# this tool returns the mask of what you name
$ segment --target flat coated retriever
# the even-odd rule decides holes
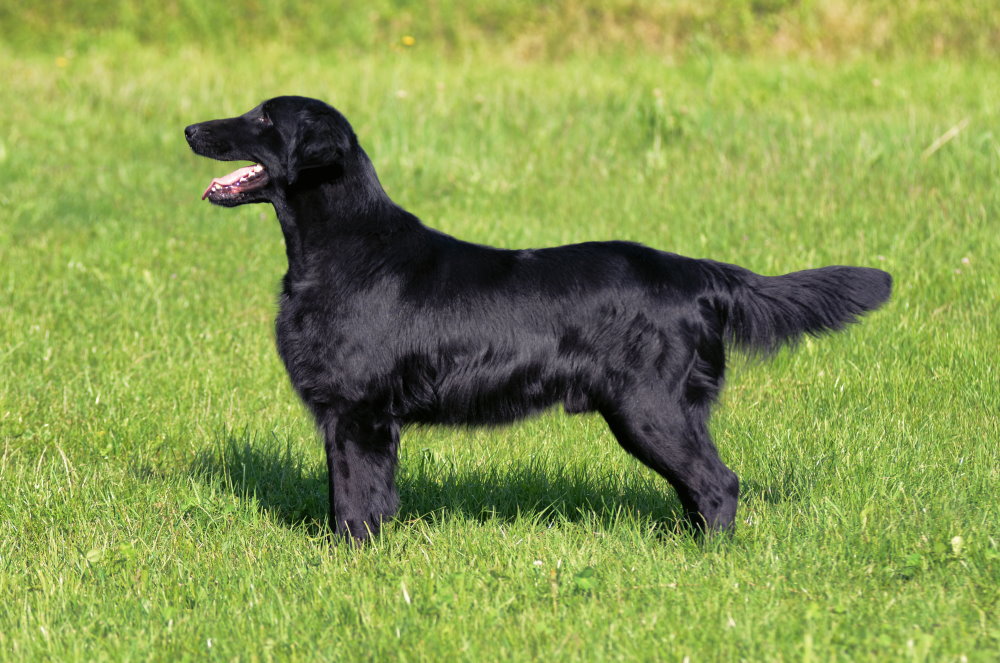
[[[336,533],[364,541],[399,508],[394,479],[401,426],[410,423],[492,425],[512,422],[561,402],[568,413],[600,412],[623,448],[671,482],[693,526],[705,530],[732,529],[738,497],[738,477],[722,463],[708,432],[707,419],[724,381],[726,344],[764,355],[803,335],[839,329],[889,299],[891,275],[873,268],[831,266],[778,276],[762,276],[730,264],[685,257],[622,241],[593,242],[543,249],[506,250],[465,242],[427,227],[388,197],[348,121],[323,101],[291,96],[271,99],[239,117],[188,125],[186,139],[195,153],[222,161],[248,160],[255,163],[212,181],[202,197],[222,207],[267,201],[273,205],[284,236],[288,262],[276,324],[277,348],[298,394],[309,407],[323,435],[328,466],[331,523]]]

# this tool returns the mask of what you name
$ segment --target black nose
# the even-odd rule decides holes
[[[198,130],[197,125],[190,125],[185,128],[185,135],[188,140],[194,137]]]

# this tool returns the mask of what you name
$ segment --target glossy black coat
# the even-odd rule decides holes
[[[373,534],[399,507],[394,481],[400,428],[409,423],[492,425],[511,422],[559,403],[570,413],[599,411],[622,446],[673,484],[692,523],[699,528],[728,529],[734,525],[738,479],[721,461],[707,430],[708,413],[723,384],[727,343],[765,354],[803,335],[838,329],[889,299],[891,276],[875,268],[829,267],[769,278],[726,263],[692,259],[626,242],[598,242],[529,250],[504,250],[462,241],[429,228],[388,198],[347,120],[332,107],[312,99],[279,96],[236,118],[205,122],[186,128],[187,140],[196,153],[220,160],[250,160],[265,166],[267,182],[248,191],[220,191],[209,198],[222,206],[264,201],[273,204],[285,238],[288,262],[276,325],[278,349],[295,388],[314,415],[324,437],[329,471],[331,521],[335,530],[361,540]]]

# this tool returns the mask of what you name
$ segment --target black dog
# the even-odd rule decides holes
[[[672,484],[695,527],[724,530],[733,527],[738,493],[738,478],[720,460],[707,429],[708,414],[723,385],[726,343],[767,354],[803,335],[839,329],[888,300],[892,277],[877,269],[834,266],[767,278],[730,264],[684,257],[625,242],[598,242],[531,250],[504,250],[465,242],[428,228],[388,198],[347,120],[335,108],[308,98],[279,96],[236,118],[210,121],[186,127],[186,138],[195,153],[222,161],[247,160],[258,164],[214,180],[202,196],[223,207],[263,201],[273,204],[285,239],[288,262],[276,325],[278,349],[298,393],[311,410],[326,441],[331,519],[335,531],[362,540],[377,532],[399,507],[394,481],[400,427],[408,423],[497,424],[511,422],[561,402],[568,413],[600,412],[621,445]]]

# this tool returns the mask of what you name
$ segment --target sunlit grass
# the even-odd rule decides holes
[[[286,46],[262,45],[251,59],[237,60],[190,47],[165,55],[158,49],[27,56],[0,51],[6,96],[0,115],[0,567],[0,658],[12,660],[188,659],[645,660],[996,660],[1000,641],[996,612],[1000,582],[997,333],[1000,188],[1000,69],[951,63],[832,65],[719,58],[672,66],[657,58],[571,59],[554,66],[503,59],[447,63],[419,54],[419,34],[412,49],[366,59],[303,55]],[[319,96],[351,118],[390,195],[434,226],[471,240],[506,246],[534,246],[618,237],[774,273],[831,263],[883,266],[897,277],[894,301],[845,334],[809,342],[765,365],[738,361],[712,427],[723,455],[744,481],[738,533],[732,541],[695,542],[676,527],[678,503],[666,485],[622,452],[597,418],[551,414],[513,428],[479,431],[407,430],[400,469],[401,515],[371,547],[358,551],[331,547],[323,534],[326,498],[320,447],[274,353],[271,322],[284,251],[270,208],[223,210],[197,200],[219,165],[189,154],[181,130],[190,122],[236,113],[280,92]],[[935,141],[960,124],[963,129],[928,155]]]
[[[649,54],[669,58],[727,53],[850,59],[864,53],[877,56],[960,57],[995,58],[1000,49],[1000,19],[993,0],[899,2],[895,0],[810,0],[556,0],[540,3],[517,0],[439,0],[423,5],[406,0],[370,0],[363,5],[307,3],[296,0],[257,0],[239,5],[171,0],[146,5],[130,0],[104,3],[58,0],[32,4],[10,0],[0,0],[5,41],[16,48],[38,50],[60,56],[103,48],[146,46],[173,48],[193,42],[238,52],[267,66],[257,49],[265,43],[295,44],[298,51],[312,54],[385,55],[413,49],[436,56],[503,56],[525,61],[559,61],[570,57]]]

